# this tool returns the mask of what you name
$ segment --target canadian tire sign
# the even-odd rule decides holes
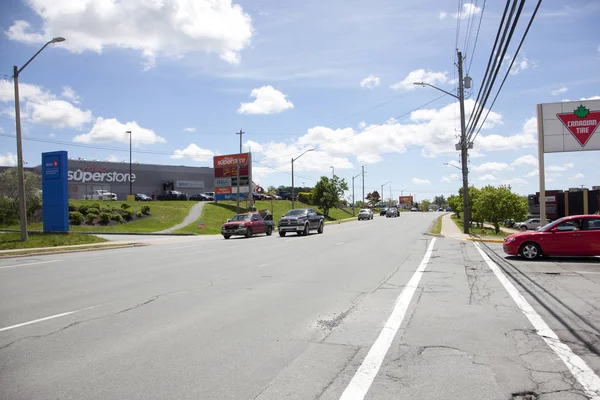
[[[584,148],[596,131],[600,123],[600,111],[591,111],[581,104],[577,109],[570,113],[563,113],[557,114],[557,117],[569,131],[581,146]]]
[[[575,152],[584,151],[595,151],[600,150],[600,127],[600,100],[594,100],[567,101],[558,103],[547,103],[538,105],[538,117],[538,130],[538,138],[543,147],[543,153]]]

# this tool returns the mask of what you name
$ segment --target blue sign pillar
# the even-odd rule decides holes
[[[45,233],[52,232],[69,232],[68,186],[68,160],[66,151],[57,151],[53,152],[42,153],[42,195],[43,217],[43,229]]]

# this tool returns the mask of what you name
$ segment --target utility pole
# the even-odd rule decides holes
[[[130,143],[129,150],[129,196],[133,195],[132,184],[132,131],[127,131],[125,132],[129,134]]]
[[[244,133],[242,129],[240,129],[240,131],[235,133],[240,136],[239,152],[236,165],[237,165],[236,171],[236,175],[237,193],[236,198],[237,202],[236,207],[236,213],[238,213],[239,215],[240,209],[240,178],[239,174],[240,164],[240,155],[242,152],[242,140]],[[249,193],[249,195],[254,195],[251,193]]]
[[[363,172],[361,172],[361,173],[357,175],[352,177],[352,200],[353,216],[355,216],[355,198],[354,181],[355,179],[363,174]],[[364,201],[364,197],[363,200],[361,201]]]
[[[390,201],[389,205],[391,208],[392,202],[392,189],[390,185]]]
[[[362,197],[361,201],[363,202],[365,201],[365,197],[364,188],[365,188],[364,181],[364,166],[362,166]]]
[[[463,60],[462,53],[458,50],[458,64],[459,86],[459,95],[461,126],[461,139],[460,143],[463,183],[463,211],[464,233],[469,235],[470,221],[469,195],[468,174],[468,155],[469,143],[467,143],[464,100],[464,90],[463,67]]]

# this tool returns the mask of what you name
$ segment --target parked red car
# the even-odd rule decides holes
[[[503,250],[507,255],[519,255],[528,260],[533,260],[543,256],[600,256],[600,215],[578,215],[561,218],[533,231],[527,231],[509,235],[504,239]]]
[[[271,214],[265,214],[264,216],[260,213],[248,213],[244,214],[238,214],[229,219],[227,223],[223,224],[221,229],[221,233],[225,239],[229,239],[232,236],[244,236],[248,238],[257,233],[265,233],[268,237],[272,234],[274,227],[274,222]]]

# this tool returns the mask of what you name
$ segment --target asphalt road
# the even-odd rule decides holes
[[[508,399],[516,393],[534,392],[541,399],[579,399],[600,397],[600,382],[598,289],[600,260],[564,260],[530,263],[505,258],[497,246],[422,235],[438,214],[407,213],[398,218],[327,225],[323,235],[243,238],[197,237],[153,238],[150,246],[113,250],[0,260],[0,399],[471,399]]]

